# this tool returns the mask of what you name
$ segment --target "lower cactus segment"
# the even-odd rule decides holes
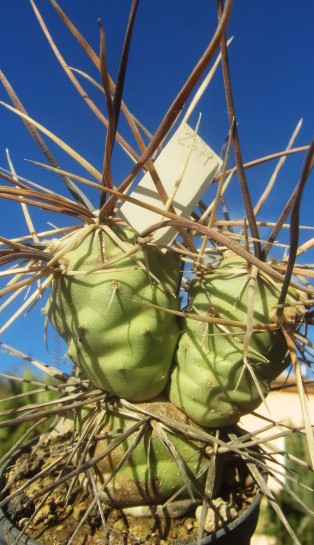
[[[170,391],[170,400],[198,424],[209,427],[220,427],[237,423],[241,416],[254,410],[266,397],[270,384],[290,363],[285,337],[279,327],[274,331],[253,330],[246,347],[244,343],[246,330],[232,325],[217,325],[186,318],[182,322],[183,330],[176,355],[176,366],[172,372]],[[213,271],[197,278],[192,285],[188,311],[210,317],[247,323],[248,315],[250,271],[242,258],[229,253]],[[276,322],[276,307],[281,286],[259,273],[255,282],[254,299],[253,324],[268,324]],[[295,327],[298,306],[288,308],[283,320]],[[290,289],[287,301],[297,301],[297,294]]]
[[[181,515],[183,510],[188,510],[201,500],[200,490],[204,487],[209,459],[205,451],[205,443],[191,439],[177,430],[180,425],[190,427],[191,423],[185,415],[170,403],[161,399],[155,401],[133,405],[135,411],[129,410],[127,415],[121,408],[99,411],[97,415],[97,440],[89,456],[98,460],[94,466],[94,471],[97,487],[101,492],[101,499],[112,506],[127,508],[129,513],[139,516],[147,516],[147,505],[154,512],[157,505],[161,506],[175,495],[175,501],[170,503],[165,512],[171,516]],[[84,409],[82,420],[82,432],[90,420],[89,410]],[[177,426],[173,431],[165,428],[161,421],[166,418]],[[145,417],[145,410],[153,417]],[[194,428],[195,436],[199,428]],[[91,413],[95,410],[91,407]]]
[[[162,310],[145,306],[145,302],[176,310],[178,306],[179,263],[173,254],[163,253],[155,247],[147,245],[144,249],[136,249],[133,242],[134,232],[120,227],[95,227],[95,229],[83,230],[61,240],[47,249],[55,255],[63,271],[55,276],[51,288],[51,294],[46,307],[47,316],[68,345],[68,356],[89,378],[96,387],[131,401],[141,401],[153,398],[164,390],[167,384],[179,332],[176,316]]]

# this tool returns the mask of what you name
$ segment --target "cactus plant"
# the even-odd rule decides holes
[[[132,401],[142,401],[153,398],[164,390],[167,383],[179,332],[176,317],[162,311],[143,307],[140,302],[149,301],[161,307],[178,308],[179,262],[172,254],[164,254],[155,247],[140,248],[134,255],[133,232],[115,228],[109,229],[98,227],[84,238],[76,233],[49,246],[47,251],[54,255],[60,255],[59,262],[62,268],[61,274],[54,278],[46,311],[49,319],[68,344],[68,356],[87,374],[94,386]],[[131,257],[125,257],[130,251]]]
[[[0,78],[14,106],[3,104],[21,118],[50,163],[41,166],[60,177],[71,198],[17,175],[9,155],[9,171],[0,173],[4,180],[0,194],[5,203],[13,199],[22,208],[30,233],[13,239],[1,236],[0,261],[10,279],[0,292],[5,310],[24,292],[27,296],[0,329],[2,333],[47,293],[44,315],[65,341],[73,367],[72,375],[32,358],[3,343],[5,351],[27,361],[58,380],[59,398],[46,404],[29,405],[0,422],[1,427],[55,417],[49,429],[5,470],[0,504],[24,533],[35,532],[40,521],[45,528],[43,543],[49,543],[49,523],[65,527],[60,542],[77,543],[83,528],[98,526],[118,542],[128,532],[128,542],[174,543],[183,537],[181,526],[200,544],[204,536],[218,529],[243,512],[259,489],[265,493],[297,545],[298,541],[267,485],[264,472],[271,474],[267,462],[275,453],[259,446],[266,441],[237,427],[240,418],[265,402],[273,380],[289,366],[294,369],[304,413],[305,427],[313,466],[313,436],[298,359],[310,364],[313,347],[307,336],[313,302],[313,266],[297,266],[296,257],[311,246],[311,241],[299,244],[299,211],[303,190],[313,165],[313,145],[301,150],[307,152],[300,178],[266,241],[260,235],[257,217],[263,202],[253,207],[243,165],[230,86],[226,34],[232,1],[218,1],[218,25],[207,49],[174,100],[158,129],[145,146],[140,124],[122,100],[129,51],[138,1],[132,3],[116,84],[111,80],[107,67],[104,30],[100,24],[100,56],[96,54],[55,0],[50,3],[99,71],[102,87],[85,72],[70,69],[57,47],[35,3],[30,3],[61,65],[91,109],[107,128],[102,172],[28,115],[4,73]],[[182,216],[175,199],[181,180],[175,179],[172,194],[168,194],[154,161],[178,116],[219,48],[223,74],[230,124],[221,170],[211,172],[216,190],[213,199],[206,186],[195,209]],[[35,229],[29,210],[30,206],[74,219],[73,223],[41,233]],[[236,169],[238,174],[237,197],[243,197],[245,219],[228,218],[224,198]],[[135,197],[130,188],[140,170],[149,173],[161,205]],[[39,133],[44,133],[88,173],[88,178],[61,167]],[[114,174],[114,147],[116,140],[136,163],[120,184]],[[134,214],[155,218],[144,231],[137,232],[120,210],[126,201],[134,207]],[[78,74],[104,93],[107,105],[107,119],[79,83]],[[290,212],[288,255],[274,259],[271,252]],[[137,153],[118,131],[118,120],[123,111],[139,147]],[[151,530],[150,539],[140,537],[139,522],[133,535],[130,521],[142,517]],[[188,147],[184,165],[180,165],[182,178],[195,148],[196,130]],[[166,228],[178,234],[170,242],[162,243],[158,233]],[[235,169],[229,169],[230,151],[233,144],[236,161]],[[219,206],[223,206],[223,220],[219,216]],[[181,517],[193,512],[192,520]],[[271,190],[272,179],[264,193]]]
[[[229,335],[224,334],[221,325],[204,323],[196,325],[192,318],[184,318],[183,329],[176,355],[177,364],[172,374],[170,390],[170,400],[200,425],[214,428],[237,423],[242,415],[252,412],[267,395],[272,381],[288,366],[290,360],[284,335],[281,329],[271,330],[256,328],[251,334],[245,349],[238,322],[246,323],[248,314],[251,271],[243,258],[229,252],[223,258],[219,264],[208,273],[203,273],[193,281],[190,292],[189,310],[200,315],[207,315],[236,324],[227,326]],[[254,307],[252,311],[252,320],[263,327],[277,321],[276,310],[280,286],[260,273],[255,280],[254,293]],[[293,328],[297,327],[301,309],[300,305],[286,308],[281,321]],[[298,303],[298,294],[291,289],[289,300],[293,303]]]

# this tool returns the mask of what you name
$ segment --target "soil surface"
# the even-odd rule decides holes
[[[191,511],[183,517],[175,518],[156,516],[136,518],[99,501],[95,501],[82,485],[77,475],[66,481],[64,477],[76,468],[65,455],[66,443],[60,444],[50,442],[36,447],[36,455],[30,446],[18,457],[13,465],[8,466],[2,485],[3,492],[11,498],[3,509],[18,528],[43,545],[68,545],[72,535],[74,545],[179,545],[196,541],[202,509],[194,505]],[[238,517],[254,500],[256,493],[256,487],[242,461],[230,458],[225,465],[223,483],[215,497],[210,503],[205,521],[204,536]],[[80,522],[82,525],[73,536]]]

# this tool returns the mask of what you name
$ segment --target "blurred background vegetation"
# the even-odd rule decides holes
[[[49,390],[49,386],[54,386],[51,380],[39,379],[28,371],[25,371],[23,376],[19,379],[8,378],[0,381],[0,421],[8,420],[18,417],[21,413],[17,410],[23,408],[27,411],[32,405],[37,404],[44,403],[57,397],[57,392]],[[22,436],[33,426],[34,421],[30,421],[18,423],[9,427],[0,428],[0,459],[13,447]],[[44,422],[35,427],[28,435],[28,440],[46,430],[49,426],[51,419],[45,419]]]
[[[300,465],[295,462],[293,459],[286,459],[286,475],[294,480],[289,482],[289,488],[301,501],[304,505],[304,507],[290,494],[283,488],[276,497],[277,501],[302,545],[313,545],[314,527],[314,518],[308,513],[306,507],[310,510],[314,510],[314,472],[306,469],[300,471]],[[291,545],[291,538],[273,510],[266,500],[262,502],[259,520],[256,533],[269,537],[269,542],[278,545]],[[306,439],[302,433],[295,432],[286,437],[286,451],[294,457],[309,463],[310,461]]]

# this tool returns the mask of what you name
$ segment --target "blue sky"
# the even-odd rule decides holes
[[[314,116],[313,97],[314,77],[312,67],[314,44],[313,26],[314,6],[312,0],[303,1],[237,0],[234,6],[227,35],[236,36],[229,50],[230,67],[240,140],[245,162],[284,149],[299,119],[303,117],[303,126],[296,142],[297,147],[308,144],[313,137]],[[105,130],[82,101],[57,62],[38,24],[28,0],[1,0],[0,68],[12,84],[30,115],[48,127],[101,170]],[[206,46],[216,26],[216,2],[207,0],[187,1],[164,0],[149,2],[142,0],[139,6],[125,88],[125,101],[132,112],[154,133],[165,112]],[[97,18],[101,19],[106,32],[108,68],[112,76],[116,75],[130,1],[124,0],[82,0],[75,2],[64,0],[59,2],[97,52],[99,41]],[[0,166],[7,167],[5,148],[9,149],[17,173],[58,189],[60,181],[25,162],[25,158],[42,160],[42,156],[20,121],[11,113],[0,108]],[[65,348],[55,334],[50,333],[50,354],[46,354],[42,338],[43,322],[39,306],[3,335],[2,341],[12,344],[29,355],[55,363],[62,359]],[[200,134],[218,154],[229,129],[221,74],[219,73],[201,101],[191,121],[196,122],[198,112],[202,112]],[[48,1],[38,0],[37,4],[69,65],[79,68],[96,77],[97,73],[61,22]],[[267,220],[274,220],[298,180],[305,155],[289,159],[278,180],[278,185],[265,213]],[[27,232],[17,206],[0,202],[0,225],[2,234],[14,236]],[[261,193],[275,166],[273,162],[247,173],[254,202]],[[302,224],[313,224],[313,176],[305,191],[301,217]],[[131,165],[116,146],[113,163],[113,175],[117,184],[123,179]],[[37,229],[45,229],[48,221],[63,225],[62,218],[53,218],[34,210],[33,216]],[[51,146],[62,166],[76,172],[82,171],[60,151]],[[1,354],[0,369],[19,369],[20,362]],[[232,214],[241,216],[242,206],[236,192],[230,204]],[[105,111],[103,97],[84,81],[86,88]],[[0,100],[8,101],[5,91],[0,87]]]

